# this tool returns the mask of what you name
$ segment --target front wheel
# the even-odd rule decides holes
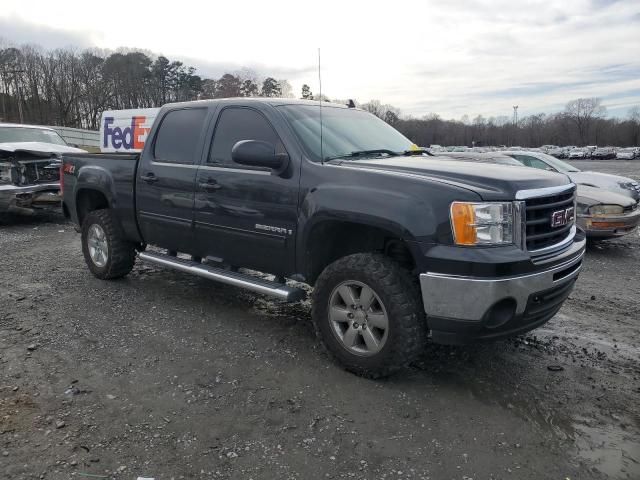
[[[389,375],[414,359],[424,348],[427,336],[426,320],[418,287],[415,280],[408,271],[389,258],[378,254],[354,254],[340,259],[328,266],[319,277],[313,293],[313,319],[316,332],[330,354],[349,371],[370,378],[377,378]]]
[[[115,220],[111,211],[106,209],[91,211],[82,222],[82,245],[85,261],[92,274],[101,279],[114,279],[123,277],[131,271],[135,262],[135,245],[123,239],[120,233]]]

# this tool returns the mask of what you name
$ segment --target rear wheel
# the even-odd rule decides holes
[[[83,221],[82,230],[82,245],[85,261],[92,274],[101,279],[111,279],[120,278],[128,274],[133,268],[135,261],[135,245],[131,242],[125,241],[120,233],[111,211],[106,209],[91,211]]]
[[[422,350],[426,342],[427,332],[426,322],[418,287],[411,273],[389,258],[378,254],[354,254],[338,260],[327,267],[318,278],[313,294],[313,320],[317,334],[330,354],[349,371],[371,378],[378,378],[391,374],[414,359]]]

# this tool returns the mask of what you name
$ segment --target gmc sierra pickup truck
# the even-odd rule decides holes
[[[63,211],[81,230],[83,254],[90,271],[101,280],[127,276],[137,259],[291,301],[299,301],[306,293],[291,280],[312,285],[312,317],[316,332],[330,354],[351,372],[371,377],[385,376],[413,359],[425,346],[428,338],[440,343],[457,344],[515,335],[540,326],[556,314],[571,291],[580,271],[586,237],[575,225],[575,186],[565,175],[523,167],[471,163],[431,156],[390,126],[367,112],[339,105],[306,101],[244,98],[168,104],[159,111],[141,154],[106,154],[64,155],[62,168]]]

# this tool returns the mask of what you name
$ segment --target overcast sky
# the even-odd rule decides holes
[[[202,76],[215,76],[247,66],[262,75],[289,79],[297,95],[303,82],[318,93],[317,48],[321,47],[323,93],[332,98],[354,98],[361,102],[374,98],[399,107],[403,113],[418,116],[433,112],[445,117],[512,115],[512,105],[519,105],[519,115],[560,110],[569,99],[595,96],[602,97],[610,115],[625,116],[630,107],[640,104],[640,1],[576,0],[548,0],[527,2],[514,0],[380,1],[325,1],[320,2],[274,1],[101,1],[2,0],[0,15],[0,35],[6,43],[33,43],[48,48],[73,46],[114,49],[124,47],[144,49],[195,65]]]

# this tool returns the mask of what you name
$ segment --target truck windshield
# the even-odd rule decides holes
[[[55,131],[46,129],[22,127],[0,127],[0,143],[27,142],[39,142],[60,145],[66,145],[66,142]]]
[[[322,106],[322,150],[320,146],[320,111],[318,106],[287,105],[279,107],[289,122],[295,134],[306,149],[312,160],[317,161],[343,157],[355,159],[367,156],[362,154],[368,152],[372,155],[391,154],[395,152],[401,153],[411,149],[413,143],[388,124],[370,113],[360,110],[326,106]]]

